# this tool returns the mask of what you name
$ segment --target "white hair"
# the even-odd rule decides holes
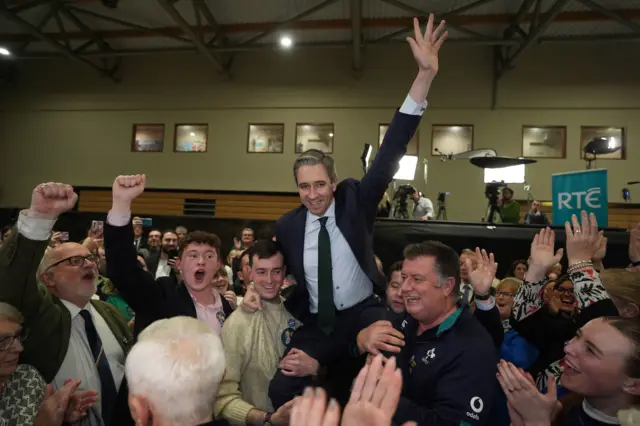
[[[176,317],[169,319],[156,321],[142,332],[126,359],[125,371],[131,396],[143,397],[149,405],[154,417],[158,417],[171,424],[195,424],[203,421],[213,414],[213,407],[226,366],[224,353],[221,341],[205,323],[190,317]]]

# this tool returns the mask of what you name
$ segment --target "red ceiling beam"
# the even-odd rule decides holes
[[[484,15],[462,15],[451,17],[448,21],[463,26],[489,25],[493,24],[508,25],[512,22],[510,15],[502,14],[486,14]],[[328,20],[307,20],[293,23],[287,27],[292,30],[333,30],[338,29],[351,30],[351,19],[330,19]],[[602,13],[595,11],[571,11],[560,13],[553,23],[600,22],[613,21]],[[242,23],[221,25],[222,32],[227,35],[235,34],[264,32],[275,24],[267,21],[258,23]],[[407,17],[362,19],[363,28],[386,28],[390,29],[406,27],[408,21]],[[104,39],[119,39],[159,37],[156,34],[129,29],[116,30],[96,31],[97,35]],[[86,34],[79,32],[70,32],[66,34],[60,33],[45,33],[49,37],[59,40],[83,40],[87,38]],[[27,34],[16,34],[0,33],[0,42],[24,42],[31,41],[32,37]],[[185,35],[179,27],[159,27],[153,28],[154,32],[176,37]],[[613,10],[619,15],[628,20],[640,20],[640,9],[622,10]],[[211,26],[202,26],[202,32],[209,34],[216,33]],[[533,13],[524,17],[523,22],[530,22],[533,18]]]

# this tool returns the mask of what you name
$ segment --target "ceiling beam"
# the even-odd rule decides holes
[[[26,2],[24,3],[16,6],[10,7],[9,10],[13,13],[20,13],[33,8],[50,2],[50,0],[32,0],[34,1]]]
[[[72,11],[109,22],[120,24],[128,29],[119,29],[100,31],[94,31],[105,40],[116,39],[166,37],[188,44],[192,44],[179,26],[151,28],[93,12],[74,6],[68,6]],[[448,24],[453,23],[457,25],[472,27],[476,25],[510,25],[514,17],[506,14],[489,14],[475,15],[454,15],[447,18]],[[351,29],[351,19],[324,19],[322,20],[307,20],[291,23],[287,27],[293,30],[322,30]],[[595,22],[612,22],[609,18],[599,12],[592,10],[583,11],[567,11],[560,13],[554,22],[558,23]],[[272,27],[275,23],[254,22],[250,23],[221,24],[220,28],[225,35],[255,33],[267,30]],[[393,17],[391,18],[362,18],[363,29],[394,29],[407,27],[408,17]],[[36,39],[31,34],[0,33],[0,42],[7,43],[19,43]],[[618,15],[628,20],[640,20],[640,9],[619,9],[613,11]],[[70,40],[87,40],[86,35],[81,32],[69,32],[66,37]],[[65,39],[64,33],[45,33],[50,38],[57,40]],[[215,34],[216,30],[211,25],[207,25],[202,27],[205,34]],[[533,21],[535,15],[530,13],[524,16],[521,23],[529,23]]]
[[[57,17],[57,11],[55,7],[51,6],[46,13],[37,24],[36,27],[38,30],[42,30],[47,23],[55,16]],[[17,50],[19,55],[25,52],[30,44],[34,41],[32,38],[31,40],[25,41],[22,44]]]
[[[67,6],[67,8],[75,13],[90,16],[97,19],[112,23],[117,24],[129,29],[138,34],[145,34],[152,37],[165,37],[182,43],[191,44],[191,41],[187,38],[170,34],[159,29],[151,28],[128,21],[115,18],[80,8],[71,6]],[[105,32],[98,33],[105,39]],[[109,38],[119,38],[117,37],[106,37]]]
[[[363,37],[362,28],[362,0],[351,0],[351,11],[352,35],[352,68],[358,78],[362,70],[363,66],[362,41]]]
[[[80,63],[109,78],[115,82],[120,82],[111,72],[98,66],[87,59],[76,54],[70,49],[65,46],[58,43],[40,31],[40,30],[23,19],[10,11],[4,4],[0,3],[0,15],[5,17],[8,20],[21,27],[25,31],[37,39],[47,44],[61,54],[76,62]]]
[[[588,7],[601,13],[605,16],[617,22],[626,27],[637,34],[640,34],[640,25],[629,20],[625,18],[613,10],[609,9],[605,7],[593,0],[579,0],[579,2]]]
[[[217,40],[223,45],[227,44],[228,40],[224,34],[222,28],[208,6],[204,0],[195,0],[201,12],[205,18],[208,22],[214,33],[212,39],[206,44],[213,45]]]
[[[311,15],[335,3],[340,0],[326,0],[321,3],[302,12],[287,20],[274,24],[270,24],[269,28],[257,35],[241,43],[241,45],[248,45],[256,43],[258,41],[263,39],[273,33],[290,26],[295,23],[300,21],[306,17]]]
[[[548,10],[540,24],[534,27],[530,28],[527,39],[523,41],[522,45],[512,54],[506,58],[500,73],[500,78],[508,71],[513,68],[515,62],[524,52],[528,47],[538,39],[562,11],[572,0],[556,0],[554,4]]]
[[[477,0],[473,3],[435,17],[435,21],[447,20],[447,26],[458,31],[474,38],[483,39],[489,39],[491,38],[458,24],[448,19],[461,13],[495,0]],[[406,4],[398,0],[380,0],[383,2],[392,5],[415,15],[424,17],[429,16],[429,12],[422,10]],[[407,26],[404,31],[395,32],[392,37],[388,35],[380,39],[373,41],[376,42],[380,42],[387,38],[392,38],[397,36],[404,32],[412,30],[414,26]]]
[[[170,0],[157,0],[161,6],[191,40],[197,51],[201,54],[213,65],[217,72],[229,78],[231,78],[227,68],[222,63],[207,47],[176,9]]]

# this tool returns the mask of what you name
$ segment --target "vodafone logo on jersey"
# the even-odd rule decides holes
[[[467,412],[466,415],[471,418],[475,420],[480,420],[479,414],[483,411],[484,405],[484,404],[483,400],[479,397],[475,396],[470,401],[470,407],[472,412]]]

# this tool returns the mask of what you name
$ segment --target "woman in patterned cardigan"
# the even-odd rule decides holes
[[[562,294],[558,291],[552,297],[560,298],[560,308],[556,311],[545,306],[542,295],[547,271],[562,258],[564,249],[554,250],[555,236],[550,228],[543,229],[535,237],[531,247],[531,262],[523,284],[515,297],[512,322],[517,332],[540,350],[538,361],[529,370],[535,379],[538,389],[545,391],[549,375],[560,379],[563,371],[564,345],[573,338],[578,330],[593,318],[618,315],[617,309],[604,288],[592,261],[602,246],[604,236],[598,231],[596,217],[582,212],[582,224],[578,223],[577,217],[573,216],[571,225],[565,224],[568,263],[567,278],[572,284],[576,306],[565,309],[562,305],[562,299],[567,299],[571,292],[571,286],[563,283],[560,278],[556,283],[556,290],[563,285]]]
[[[72,423],[85,416],[86,402],[74,393],[81,382],[69,380],[61,389],[54,393],[51,386],[46,384],[43,378],[32,365],[18,364],[19,357],[23,349],[22,342],[27,336],[23,333],[21,328],[22,316],[15,308],[5,303],[0,303],[0,426],[60,426],[63,422]]]

